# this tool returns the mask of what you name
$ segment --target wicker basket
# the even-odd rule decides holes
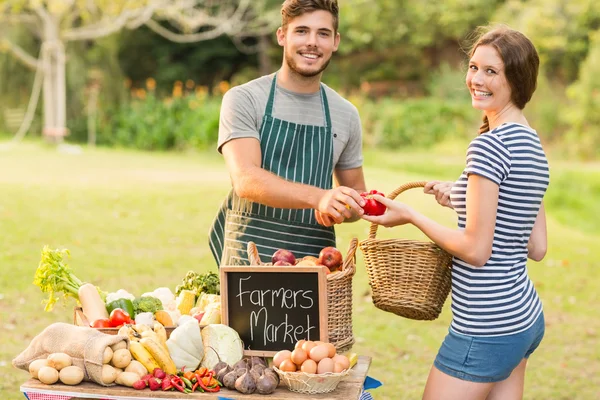
[[[307,394],[311,394],[328,393],[334,391],[341,380],[349,374],[350,369],[345,370],[342,372],[336,373],[311,374],[303,372],[284,372],[275,367],[274,368],[282,382],[290,391]]]
[[[424,242],[412,240],[394,239],[384,240],[376,239],[378,224],[371,224],[369,238],[360,242],[359,246],[363,254],[371,288],[374,305],[382,310],[390,312],[410,319],[421,320],[434,320],[439,316],[451,287],[451,270],[452,256],[432,242]],[[387,197],[393,200],[401,193],[408,189],[424,187],[425,182],[413,182],[402,185]]]
[[[354,237],[351,242],[341,271],[327,275],[328,309],[328,339],[330,343],[334,344],[338,353],[342,353],[350,350],[355,341],[352,329],[352,279],[356,271],[356,252],[358,244],[358,240]],[[254,242],[249,242],[247,246],[248,256],[251,265],[272,265],[269,263],[262,263],[256,246]]]

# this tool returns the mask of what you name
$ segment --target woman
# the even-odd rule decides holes
[[[387,206],[387,212],[380,217],[362,216],[365,220],[388,227],[410,223],[416,226],[438,245],[453,255],[452,282],[452,323],[431,369],[425,389],[424,399],[522,399],[527,359],[540,343],[544,333],[544,320],[541,302],[528,275],[526,264],[527,258],[539,261],[545,256],[547,243],[545,213],[542,201],[549,182],[548,163],[536,132],[530,126],[522,111],[536,88],[539,59],[533,44],[522,33],[503,27],[498,27],[480,36],[471,50],[466,82],[472,98],[472,107],[484,111],[484,120],[478,135],[470,144],[467,151],[466,168],[455,183],[429,182],[425,188],[426,193],[434,194],[439,203],[454,209],[458,216],[458,230],[442,226],[405,205],[379,196],[377,200]]]

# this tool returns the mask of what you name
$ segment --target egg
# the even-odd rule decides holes
[[[311,359],[318,363],[323,359],[329,356],[328,355],[329,350],[325,344],[321,344],[314,347],[310,350],[309,355]]]
[[[348,369],[350,365],[349,359],[346,356],[338,354],[333,357],[334,362],[340,364],[343,368],[344,369]]]
[[[345,369],[342,364],[336,362],[335,364],[334,362],[334,368],[333,372],[336,373],[340,373],[344,371]]]
[[[295,349],[303,347],[301,346],[307,341],[303,339],[304,340],[299,340],[295,345]]]
[[[274,355],[273,360],[273,366],[279,368],[282,362],[287,359],[290,359],[291,355],[291,351],[287,350],[281,350]]]
[[[282,371],[287,372],[295,372],[297,369],[296,365],[290,360],[292,359],[285,359],[280,365],[279,369]]]
[[[307,353],[301,348],[298,348],[291,352],[290,360],[291,359],[297,366],[301,366],[308,357]]]
[[[326,357],[321,360],[318,364],[317,369],[317,373],[320,374],[331,372],[335,371],[334,370],[335,365],[333,359]]]
[[[311,349],[315,347],[316,345],[314,342],[310,341],[305,341],[301,346],[302,349],[308,354],[310,353]]]
[[[336,350],[335,346],[331,343],[325,343],[325,345],[328,349],[328,356],[329,358],[333,358],[336,354]]]
[[[303,372],[311,374],[316,374],[317,372],[317,363],[313,360],[309,358],[305,360],[300,369]]]

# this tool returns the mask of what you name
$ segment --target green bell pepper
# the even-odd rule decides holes
[[[134,308],[133,303],[132,301],[128,299],[123,298],[121,299],[115,300],[107,304],[106,307],[107,311],[109,315],[114,309],[119,308],[120,308],[128,313],[131,319],[134,319],[135,315],[134,314]]]

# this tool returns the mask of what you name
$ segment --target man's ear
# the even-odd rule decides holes
[[[337,32],[334,39],[334,43],[333,52],[336,52],[338,49],[341,38],[340,34],[341,33]]]
[[[286,33],[283,27],[279,27],[277,30],[276,34],[277,38],[277,41],[280,46],[283,47],[285,43],[285,35]]]

